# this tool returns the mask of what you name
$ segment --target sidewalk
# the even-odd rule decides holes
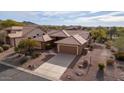
[[[50,80],[54,80],[55,82],[56,79],[48,77],[42,74],[40,74],[36,72],[32,71],[19,67],[12,65],[6,63],[1,61],[0,64],[11,67],[18,70],[31,74],[38,76],[42,78],[44,78]]]
[[[1,53],[0,54],[0,60],[1,60],[5,57],[14,53],[14,48],[13,47]]]

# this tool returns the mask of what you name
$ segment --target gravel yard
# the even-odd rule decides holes
[[[31,58],[27,56],[26,58],[26,56],[14,53],[15,52],[11,49],[12,50],[9,50],[5,52],[4,51],[1,55],[0,53],[1,57],[0,55],[0,60],[9,64],[17,66],[22,67],[26,69],[33,70],[37,68],[45,62],[49,60],[51,58],[55,56],[55,53],[50,53],[47,51],[46,53],[46,51],[41,53],[41,55],[39,57],[32,59]],[[25,59],[29,59],[27,61],[23,62],[21,61]]]
[[[108,58],[111,55],[109,50],[105,49],[94,49],[94,50],[88,53],[87,55],[83,56],[83,55],[79,58],[77,62],[72,63],[73,65],[69,67],[61,77],[61,80],[68,81],[109,81],[124,80],[124,62],[118,62],[116,61],[113,67],[109,67],[105,66],[105,68],[103,72],[99,71],[98,68],[98,63],[102,63],[101,62],[105,64],[106,65],[107,56]],[[84,68],[83,65],[82,65],[84,60],[86,60],[90,63],[89,64],[88,66]],[[120,68],[117,66],[121,65],[121,67]]]

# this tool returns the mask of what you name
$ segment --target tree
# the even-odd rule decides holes
[[[119,35],[119,37],[111,41],[113,41],[113,46],[115,46],[117,48],[119,49],[117,50],[124,51],[124,30],[121,26],[121,29],[122,30],[117,30],[117,32]],[[118,27],[119,29],[120,29],[120,27]]]
[[[117,28],[116,27],[112,27],[109,31],[110,40],[111,39],[113,39],[113,35],[114,37],[117,33]]]
[[[114,46],[117,47],[120,51],[124,51],[124,37],[122,36],[121,36],[114,41]]]
[[[107,30],[102,28],[99,28],[91,30],[91,36],[93,37],[94,41],[98,41],[99,42],[104,41],[107,37]]]
[[[34,49],[38,44],[38,42],[34,40],[30,39],[23,39],[25,40],[21,40],[18,45],[17,47],[19,52],[22,53],[27,54],[28,52],[30,56],[32,54]]]
[[[0,22],[0,26],[3,28],[14,26],[23,26],[24,24],[20,22],[17,22],[13,20],[7,19],[9,20],[5,20]]]
[[[4,44],[5,42],[6,35],[5,32],[0,32],[0,45]]]

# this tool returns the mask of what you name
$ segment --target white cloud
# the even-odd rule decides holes
[[[50,11],[46,12],[42,12],[42,15],[46,16],[50,16],[63,15],[72,13],[74,12],[70,12],[60,11],[62,12],[58,11]]]
[[[20,21],[25,20],[25,21],[29,21],[41,24],[65,24],[69,25],[67,24],[83,25],[91,24],[93,25],[97,23],[98,25],[101,24],[105,24],[109,23],[109,24],[113,23],[111,24],[117,24],[115,23],[119,22],[123,23],[124,21],[124,16],[115,16],[119,14],[124,14],[124,12],[116,12],[118,11],[113,12],[115,11],[111,12],[113,11],[103,14],[105,13],[99,14],[101,13],[98,13],[102,11],[88,11],[90,12],[86,11],[85,12],[77,11],[74,12],[70,11],[47,11],[49,12],[41,11],[35,11],[37,12],[32,11],[28,12],[27,11],[23,12],[23,11],[21,12],[1,12],[1,13],[0,17],[5,19],[6,18],[15,19]],[[92,13],[96,13],[95,15]]]
[[[124,16],[110,16],[102,18],[98,19],[101,21],[108,22],[123,22],[124,20]]]
[[[87,17],[80,17],[76,19],[75,18],[75,22],[84,21],[89,21],[87,22],[91,21],[95,20],[93,19],[97,20],[109,22],[109,21],[124,21],[124,20],[123,20],[124,16],[115,16],[115,15],[123,13],[121,12],[113,12],[111,13],[110,13],[102,15],[95,16]]]
[[[96,13],[100,11],[98,11],[90,11],[90,13]]]
[[[78,17],[74,19],[67,19],[63,20],[64,23],[69,24],[74,24],[83,25],[90,24],[95,25],[97,22],[100,26],[100,22],[102,24],[107,24],[109,21],[109,23],[114,22],[124,22],[124,16],[115,16],[115,15],[123,13],[121,12],[112,12],[110,13],[96,16],[84,17]]]

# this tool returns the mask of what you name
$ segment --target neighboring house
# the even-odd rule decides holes
[[[87,44],[87,40],[86,40],[81,36],[78,34],[76,35],[74,35],[69,37],[55,42],[56,44],[57,42],[57,49],[58,53],[64,53],[78,55],[82,54],[83,50],[86,46]]]
[[[30,38],[32,38],[30,39],[42,36],[42,35],[46,33],[44,32],[37,26],[31,26],[33,25],[29,26],[23,26],[25,27],[19,26],[13,26],[6,29],[5,29],[7,33],[6,42],[6,43],[12,45],[10,46],[14,46],[18,45],[18,43],[23,39]]]
[[[83,53],[83,49],[85,48],[88,43],[90,39],[90,35],[88,31],[78,30],[70,30],[54,31],[50,31],[47,33],[46,33],[43,31],[37,26],[26,26],[22,27],[18,26],[14,26],[10,28],[7,28],[6,30],[8,37],[6,39],[7,43],[13,46],[17,46],[20,41],[20,40],[28,38],[33,39],[39,42],[39,45],[35,48],[42,49],[47,49],[47,46],[51,45],[55,45],[58,52],[59,53],[65,53],[70,54],[79,55]]]
[[[44,34],[46,35],[43,35],[39,37],[34,38],[34,40],[38,41],[39,43],[38,47],[36,48],[45,49],[43,50],[47,49],[47,46],[52,44],[53,43],[52,40],[53,40],[48,34]]]
[[[84,28],[80,26],[69,26],[65,28],[67,29],[65,30],[78,30]]]

